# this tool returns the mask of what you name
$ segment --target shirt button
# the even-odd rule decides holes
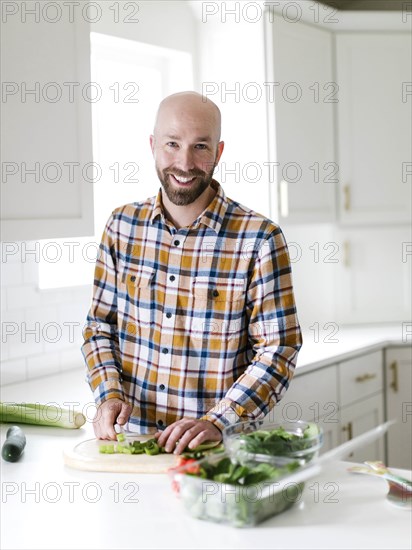
[[[163,391],[165,389],[165,385],[164,384],[160,384],[159,389]]]
[[[169,278],[170,281],[174,281],[175,280],[175,276],[173,275],[172,274]]]
[[[172,317],[172,313],[168,312],[166,313],[166,317],[170,319]]]
[[[167,348],[163,348],[162,351],[165,355],[166,354],[168,353],[168,349]]]
[[[175,246],[179,246],[180,242],[179,240],[175,240],[174,243]]]
[[[217,289],[216,289],[214,290],[213,291],[213,296],[215,297],[219,296],[219,293]]]
[[[162,420],[158,420],[157,423],[157,425],[160,427],[164,425],[162,424],[164,424]]]
[[[130,277],[131,282],[135,282],[136,280],[136,275],[135,277],[134,275]]]

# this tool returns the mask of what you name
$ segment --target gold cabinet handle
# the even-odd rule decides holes
[[[392,372],[392,380],[390,384],[390,388],[393,389],[394,392],[398,392],[399,389],[398,384],[398,365],[397,361],[395,361],[391,363],[389,368]]]
[[[343,203],[344,209],[345,211],[349,211],[351,207],[351,198],[350,187],[349,185],[345,185],[343,188],[344,198],[344,205]]]
[[[349,241],[344,241],[343,244],[343,263],[345,267],[349,267],[350,265],[350,245]]]
[[[342,427],[342,431],[348,433],[348,441],[352,439],[353,437],[353,429],[352,422],[348,422],[345,426]]]
[[[355,378],[356,382],[361,382],[368,381],[375,378],[378,375],[370,373],[365,373],[365,374],[358,376]]]

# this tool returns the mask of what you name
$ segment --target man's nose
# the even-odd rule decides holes
[[[176,167],[183,171],[188,171],[195,168],[194,153],[192,149],[188,148],[183,148],[183,147],[179,150],[178,157],[176,160]]]

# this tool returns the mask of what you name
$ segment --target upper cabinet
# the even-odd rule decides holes
[[[339,202],[340,220],[344,223],[408,223],[411,216],[411,189],[412,167],[411,159],[412,81],[411,37],[409,33],[396,32],[376,33],[349,32],[336,34],[336,56],[337,82],[339,87],[338,118],[338,158],[340,169],[340,191]]]
[[[9,14],[2,22],[1,34],[3,94],[2,99],[2,188],[1,233],[3,241],[29,240],[86,235],[93,235],[93,185],[91,105],[99,91],[98,84],[92,84],[90,76],[90,25],[80,17],[64,17],[54,21],[55,12],[40,10],[39,17],[32,15],[24,19],[21,13]]]
[[[276,131],[276,145],[271,145],[275,150],[270,152],[277,164],[279,220],[303,223],[306,222],[333,221],[335,217],[336,190],[338,179],[338,167],[335,159],[334,144],[334,106],[338,99],[333,73],[332,32],[301,22],[292,23],[277,15],[268,30],[272,45],[269,57],[268,77],[274,84],[274,116]]]
[[[409,223],[411,215],[411,179],[412,59],[411,34],[403,31],[368,30],[344,31],[337,25],[329,29],[300,21],[291,22],[277,14],[267,30],[267,60],[268,80],[273,81],[275,91],[273,124],[275,131],[271,141],[271,155],[277,163],[278,217],[282,223],[339,222],[344,225]]]

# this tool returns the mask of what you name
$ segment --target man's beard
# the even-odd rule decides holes
[[[169,200],[174,204],[180,206],[188,205],[194,202],[209,186],[213,178],[213,174],[215,167],[214,165],[208,173],[199,169],[195,169],[184,172],[178,169],[170,167],[160,170],[156,165],[156,170],[160,181],[165,192]],[[182,187],[177,188],[170,180],[172,175],[182,178],[191,178],[196,177],[196,179],[191,185],[186,188]]]

